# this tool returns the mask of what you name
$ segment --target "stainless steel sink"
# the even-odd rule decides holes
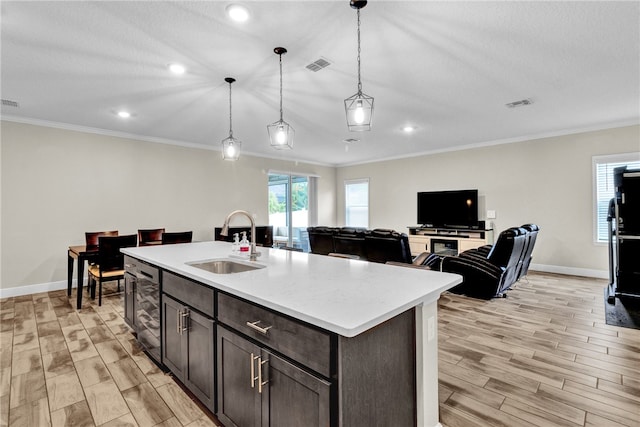
[[[216,259],[212,260],[201,261],[186,263],[188,265],[208,271],[217,274],[231,274],[249,271],[264,268],[264,265],[254,264],[246,262],[240,262],[228,259]]]

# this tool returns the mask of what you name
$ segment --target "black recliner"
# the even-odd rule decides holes
[[[451,289],[452,292],[483,298],[490,298],[498,296],[504,296],[504,292],[517,280],[522,263],[522,259],[527,237],[527,230],[520,227],[513,227],[501,232],[495,244],[491,246],[487,246],[466,251],[455,257],[446,257],[442,259],[441,270],[462,275],[464,281],[459,285]]]
[[[366,260],[367,254],[365,246],[365,239],[366,229],[362,228],[348,227],[342,227],[333,235],[334,243],[334,254],[347,255],[356,258]]]
[[[525,248],[521,260],[521,264],[517,276],[516,280],[519,280],[523,277],[527,276],[529,267],[532,259],[532,254],[533,250],[536,240],[539,228],[536,224],[526,224],[522,226],[527,232],[527,236]]]
[[[307,228],[311,252],[315,254],[328,255],[336,255],[379,263],[397,263],[412,264],[412,258],[408,238],[406,234],[387,229],[380,229],[368,230],[363,228],[347,227],[331,227],[317,226]],[[417,260],[421,263],[428,261],[433,262],[433,257]]]
[[[385,263],[389,262],[412,263],[412,258],[407,234],[399,233],[393,230],[383,229],[375,229],[364,235],[367,260],[371,262]]]
[[[319,226],[314,227],[308,227],[307,229],[309,237],[309,241],[311,252],[315,254],[326,255],[335,251],[333,238],[338,229],[333,227]]]

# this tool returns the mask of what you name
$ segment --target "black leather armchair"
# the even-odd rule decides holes
[[[334,249],[332,253],[347,255],[361,259],[367,259],[367,253],[365,245],[365,237],[366,229],[347,227],[341,227],[333,236]]]
[[[393,230],[379,229],[375,229],[365,235],[366,258],[371,262],[385,263],[389,262],[412,263],[412,258],[407,234],[399,233]]]
[[[310,249],[312,253],[324,255],[335,252],[333,236],[337,232],[337,228],[321,226],[317,226],[315,227],[308,227],[307,229],[309,236]]]
[[[463,276],[463,282],[450,291],[485,298],[491,298],[497,296],[504,296],[504,292],[518,279],[527,240],[527,230],[520,227],[514,227],[501,232],[495,244],[464,252],[456,257],[445,257],[442,261],[441,270],[459,274]]]
[[[527,232],[527,239],[523,253],[519,270],[517,276],[516,280],[520,280],[520,279],[528,274],[528,270],[532,259],[532,254],[533,250],[536,240],[539,228],[536,224],[526,224],[522,226]]]

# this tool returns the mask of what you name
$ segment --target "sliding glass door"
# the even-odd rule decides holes
[[[274,246],[293,248],[309,252],[309,246],[307,228],[310,224],[310,205],[314,207],[315,203],[310,203],[310,198],[315,197],[313,189],[315,185],[314,177],[276,173],[269,173],[268,187],[269,195],[269,225],[273,226],[273,232]]]

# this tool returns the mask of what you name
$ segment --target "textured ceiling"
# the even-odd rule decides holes
[[[228,136],[228,87],[223,78],[231,76],[238,80],[233,86],[233,135],[243,141],[243,152],[270,157],[341,165],[586,130],[638,123],[640,119],[640,2],[451,2],[371,0],[362,11],[362,91],[376,99],[372,131],[348,132],[342,100],[356,92],[356,13],[346,1],[242,2],[250,9],[251,19],[244,24],[232,23],[224,13],[229,2],[97,1],[22,2],[1,1],[1,98],[19,102],[19,107],[2,106],[3,119],[93,129],[159,141],[220,148],[220,141]],[[278,57],[272,52],[275,46],[284,46],[290,52],[283,56],[284,118],[297,130],[293,151],[273,151],[268,144],[266,125],[279,119]],[[170,62],[184,63],[187,74],[174,77],[166,69]],[[305,66],[322,57],[332,64],[318,72],[310,72]],[[530,97],[533,105],[509,109],[504,104]],[[118,109],[128,109],[134,116],[124,121],[115,115]],[[418,127],[411,135],[401,132],[404,124]],[[346,145],[346,138],[355,138],[361,141]]]

